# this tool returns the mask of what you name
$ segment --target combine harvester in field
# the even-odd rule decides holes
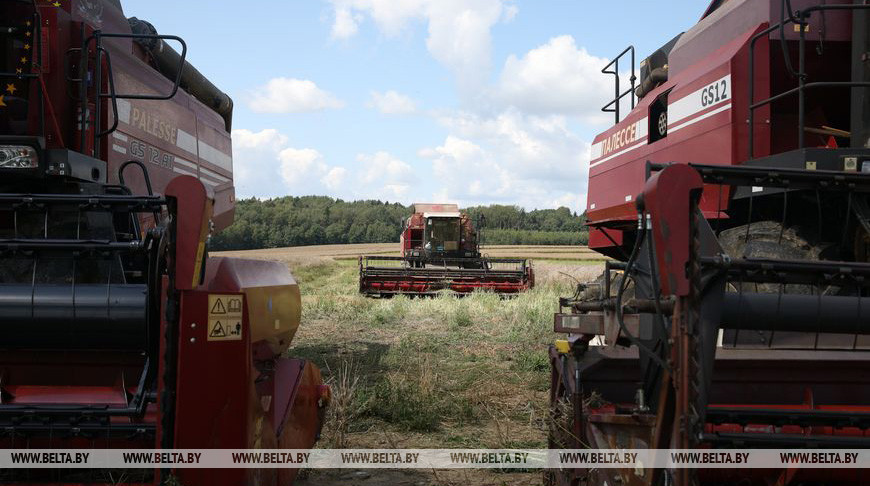
[[[414,204],[414,213],[404,222],[401,237],[402,256],[362,256],[359,260],[359,291],[366,296],[419,295],[432,295],[442,290],[449,290],[461,294],[466,294],[478,289],[491,291],[501,294],[514,294],[528,290],[534,286],[534,273],[530,262],[525,259],[511,258],[489,258],[481,255],[478,232],[467,215],[461,212],[456,204]]]
[[[628,48],[602,71],[616,75],[618,97],[604,107],[615,114],[616,124],[594,139],[587,204],[591,248],[616,259],[598,281],[581,286],[573,297],[562,299],[554,330],[569,335],[551,348],[553,432],[550,446],[561,448],[866,448],[870,443],[870,108],[870,6],[865,2],[791,0],[713,0],[697,24],[642,61],[639,86],[619,86],[618,75],[634,65],[634,48]],[[784,469],[567,469],[552,475],[555,483],[566,485],[657,485],[736,484],[746,485],[869,484],[870,470],[816,470],[797,465]],[[620,98],[633,108],[620,120]]]
[[[118,0],[61,0],[56,2],[9,0],[0,2],[4,54],[0,59],[0,406],[0,449],[194,449],[311,448],[318,435],[329,393],[316,366],[304,360],[284,357],[300,321],[300,294],[296,282],[283,263],[208,257],[209,236],[232,223],[234,208],[230,130],[232,101],[185,60],[186,44],[177,36],[158,35],[149,23],[125,18]],[[171,479],[186,486],[290,484],[297,473],[295,469],[129,469],[119,478],[110,471],[56,468],[0,470],[0,481],[15,484],[166,484]],[[182,47],[180,55],[164,41],[178,42]]]

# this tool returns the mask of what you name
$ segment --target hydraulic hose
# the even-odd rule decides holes
[[[617,321],[621,331],[632,344],[638,348],[640,352],[647,354],[651,359],[664,369],[668,369],[668,366],[655,351],[646,346],[636,337],[630,333],[625,325],[622,307],[622,301],[628,278],[634,265],[647,231],[646,225],[644,219],[644,211],[639,212],[638,233],[621,281],[617,295],[616,302],[616,311]]]

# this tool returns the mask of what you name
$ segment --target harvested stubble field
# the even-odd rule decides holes
[[[376,244],[322,245],[240,251],[221,252],[222,255],[270,259],[291,262],[307,262],[308,260],[325,258],[339,260],[351,259],[355,260],[362,255],[388,255],[399,256],[398,245],[394,243],[380,243]],[[511,257],[521,257],[535,259],[560,260],[599,261],[603,257],[585,247],[575,246],[539,246],[517,245],[484,246],[482,253],[488,256],[504,258]]]
[[[537,281],[535,290],[507,300],[487,292],[460,298],[447,294],[434,298],[367,299],[357,294],[358,254],[395,254],[396,244],[370,245],[335,245],[228,252],[217,254],[284,261],[299,281],[303,301],[302,323],[289,354],[307,358],[319,365],[335,393],[319,447],[363,448],[546,448],[548,365],[547,346],[553,341],[552,320],[560,296],[571,294],[576,280],[591,280],[604,269],[599,256],[581,247],[504,246],[487,248],[487,255],[533,258]],[[541,472],[496,472],[492,470],[373,470],[305,471],[301,485],[541,485]]]

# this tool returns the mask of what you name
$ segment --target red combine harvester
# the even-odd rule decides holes
[[[588,209],[591,248],[614,258],[598,281],[579,286],[574,296],[561,299],[554,330],[569,335],[551,348],[552,447],[666,449],[715,448],[864,448],[870,445],[870,262],[870,4],[830,0],[713,0],[698,23],[641,62],[640,83],[636,87],[632,47],[602,70],[616,76],[616,98],[603,108],[614,113],[617,124],[595,138],[589,178]],[[573,469],[551,475],[555,483],[575,485],[812,484],[868,484],[870,471],[795,468],[784,469]],[[619,86],[620,61],[631,55],[631,87]],[[620,119],[620,100],[633,108]]]
[[[478,289],[491,291],[501,294],[513,294],[525,291],[535,286],[532,266],[526,259],[506,258],[492,258],[481,256],[479,234],[469,217],[454,204],[419,204],[414,205],[414,213],[404,222],[401,237],[402,256],[396,257],[382,256],[362,256],[359,260],[360,275],[359,288],[361,293],[368,296],[417,295],[433,295],[439,291],[448,290],[461,294],[470,293]]]
[[[86,448],[185,449],[309,448],[315,443],[329,394],[316,367],[307,361],[283,357],[301,320],[299,288],[284,264],[207,256],[209,236],[232,223],[234,202],[230,133],[232,101],[185,61],[186,47],[181,37],[158,35],[149,23],[125,18],[118,0],[4,0],[0,10],[0,262],[0,448]],[[242,485],[289,484],[297,474],[294,469],[167,469],[125,472],[122,483],[162,484],[171,476],[186,485]],[[0,482],[19,484],[90,484],[119,481],[110,471],[61,469],[0,470]],[[166,41],[182,45],[180,55]]]

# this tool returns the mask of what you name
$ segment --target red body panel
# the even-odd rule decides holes
[[[172,178],[181,174],[195,176],[215,192],[215,229],[219,230],[232,223],[235,198],[232,180],[231,138],[222,117],[180,88],[171,100],[156,100],[118,99],[118,129],[111,134],[100,138],[102,159],[108,161],[108,183],[118,183],[117,168],[126,160],[139,160],[147,165],[155,192],[162,192]],[[68,94],[75,85],[66,81],[65,64],[73,60],[67,51],[81,46],[81,24],[90,36],[96,29],[106,33],[131,34],[131,29],[123,12],[110,0],[85,1],[65,0],[57,7],[48,2],[37,2],[43,25],[42,71],[46,97],[46,144],[48,148],[68,148],[87,153],[93,149],[92,145],[81,147],[81,133],[77,127],[78,105]],[[131,40],[106,38],[104,42],[111,59],[116,92],[120,94],[144,94],[157,95],[170,93],[173,83],[149,64],[145,52]],[[113,125],[113,110],[109,98],[104,98],[101,103],[101,131]],[[126,183],[137,193],[145,193],[145,184],[137,170],[129,170],[125,175]],[[31,82],[29,99],[35,100],[41,87],[39,82]],[[30,103],[31,120],[38,119],[38,103]],[[109,91],[107,65],[104,61],[104,93]],[[90,127],[88,140],[92,140],[93,127]],[[38,68],[27,66],[36,73]],[[90,67],[93,72],[93,58]]]
[[[643,187],[646,175],[646,161],[659,162],[689,162],[701,159],[710,164],[733,164],[739,159],[732,137],[736,125],[733,98],[745,98],[745,91],[730,87],[737,76],[732,74],[732,62],[738,51],[745,48],[753,29],[718,50],[705,62],[674,77],[642,99],[635,110],[617,125],[595,138],[590,169],[590,181],[588,201],[589,224],[596,225],[610,222],[635,220],[636,214],[633,202]],[[627,147],[607,152],[604,140],[630,125],[643,126],[648,124],[646,113],[651,103],[660,95],[668,91],[669,109],[669,132],[667,137],[653,143],[648,143],[647,127],[636,129],[637,136]],[[694,111],[699,91],[723,79],[729,87],[729,96]],[[714,212],[720,209],[716,197],[707,195],[703,209]],[[672,114],[676,102],[691,104],[688,110],[680,110],[683,116]]]
[[[319,370],[304,360],[279,358],[274,362],[274,375],[263,376],[253,367],[251,323],[245,306],[242,339],[237,341],[208,341],[207,325],[208,294],[218,289],[208,291],[185,291],[182,301],[182,317],[180,323],[178,385],[175,436],[175,448],[260,449],[299,449],[312,447],[319,434],[322,406],[320,402],[322,381]],[[289,484],[297,474],[297,469],[185,469],[176,471],[182,484],[270,485]],[[230,290],[221,290],[222,295]]]
[[[643,194],[646,211],[660,219],[659,223],[653,226],[652,231],[656,247],[663,249],[657,253],[657,266],[660,270],[660,287],[663,294],[684,296],[689,294],[689,282],[686,276],[686,266],[689,260],[689,246],[691,230],[690,217],[691,202],[690,197],[703,190],[703,181],[696,171],[683,163],[668,167],[652,176],[647,182]]]
[[[740,164],[749,158],[748,135],[749,77],[749,43],[752,36],[770,24],[780,21],[780,2],[775,0],[729,0],[684,33],[668,56],[668,80],[645,95],[624,119],[594,139],[590,164],[587,214],[590,227],[590,247],[606,252],[615,245],[599,233],[604,226],[625,230],[635,216],[634,199],[641,190],[646,176],[645,163],[691,162],[709,164]],[[759,40],[755,45],[754,102],[793,87],[797,83],[784,73],[778,30]],[[795,149],[796,117],[783,109],[771,116],[771,105],[764,105],[754,112],[754,158]],[[824,16],[816,15],[810,18],[807,41],[817,41],[822,30],[826,44],[850,40],[851,16],[845,12],[827,12]],[[708,186],[702,198],[701,207],[707,219],[727,218],[729,195],[717,186]],[[667,96],[667,136],[650,144],[649,131],[657,127],[648,120],[650,107],[662,94]],[[722,85],[724,80],[728,97],[703,90]],[[796,10],[815,3],[809,0],[792,1]],[[800,35],[795,31],[786,29],[786,38],[792,42]],[[713,99],[701,104],[710,93]],[[851,3],[839,0],[827,3]],[[825,68],[810,66],[822,72]]]

